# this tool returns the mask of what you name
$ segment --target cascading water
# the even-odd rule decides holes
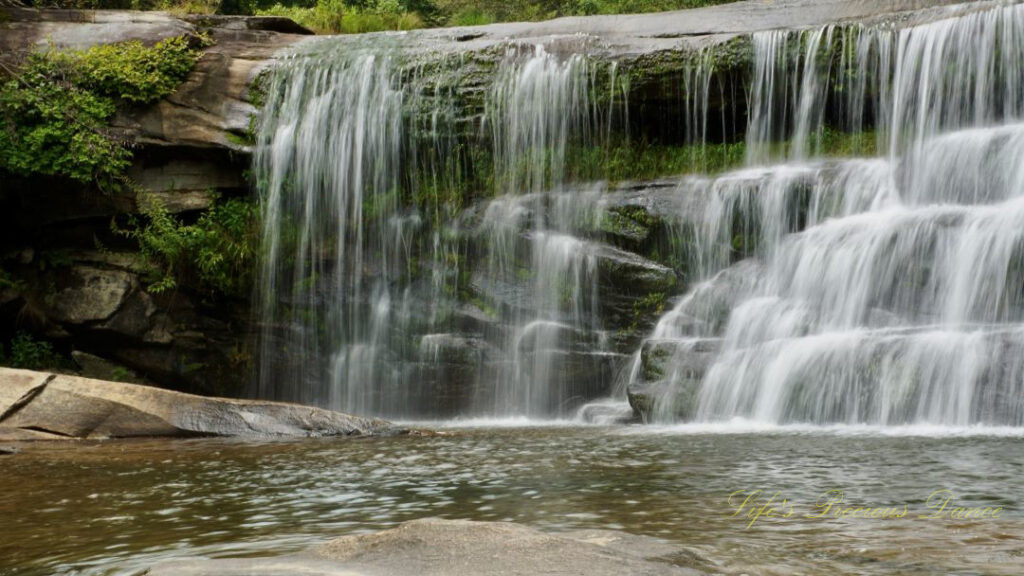
[[[594,250],[572,234],[582,218],[592,220],[595,203],[587,197],[562,193],[567,145],[590,141],[602,124],[590,100],[593,78],[583,55],[559,57],[540,47],[512,46],[498,65],[481,120],[474,117],[491,149],[492,190],[476,191],[496,195],[474,232],[455,230],[459,219],[447,209],[445,180],[459,180],[449,167],[458,156],[455,133],[466,141],[465,118],[454,118],[454,109],[468,109],[453,91],[421,83],[398,37],[339,49],[315,43],[272,70],[255,167],[263,198],[265,259],[260,295],[264,330],[259,395],[315,403],[358,413],[407,416],[428,413],[451,374],[443,369],[456,354],[456,370],[475,374],[473,388],[454,393],[471,401],[459,411],[506,415],[549,416],[566,411],[566,400],[578,403],[582,397],[566,367],[566,357],[601,344]],[[480,241],[488,269],[476,290],[458,267],[481,248],[451,238],[466,233]],[[477,316],[455,307],[466,294],[479,293]],[[420,390],[420,382],[434,378],[436,389]],[[509,300],[494,297],[503,294],[500,285],[517,294]]]
[[[587,61],[578,54],[561,60],[539,46],[525,57],[513,48],[505,57],[492,91],[488,119],[493,137],[497,192],[504,195],[490,203],[481,226],[489,244],[488,279],[491,285],[514,282],[517,276],[528,276],[527,288],[513,314],[513,324],[504,337],[498,371],[480,375],[497,383],[492,413],[503,415],[548,416],[566,411],[563,402],[574,397],[573,388],[578,385],[563,367],[567,354],[600,327],[596,290],[596,259],[581,240],[571,234],[593,204],[587,198],[564,194],[566,148],[572,142],[587,141],[594,127],[590,106]]]
[[[420,163],[419,139],[405,116],[419,97],[434,96],[434,114],[427,121],[428,153],[444,157],[444,94],[421,94],[403,74],[399,51],[392,41],[347,47],[342,51],[316,49],[294,55],[273,70],[268,82],[266,111],[261,123],[255,169],[262,196],[265,256],[262,271],[260,313],[263,326],[259,396],[302,401],[371,414],[402,413],[407,402],[408,368],[396,361],[416,354],[416,344],[406,336],[411,322],[430,322],[446,304],[444,299],[446,249],[438,236],[423,238],[424,216],[403,201],[403,195],[416,196],[418,183],[451,177],[441,168]],[[422,251],[436,264],[433,280],[426,288],[413,289],[415,258]]]
[[[699,268],[704,279],[662,319],[636,360],[640,366],[660,354],[669,368],[653,417],[719,420],[739,417],[768,422],[974,425],[1024,425],[1024,125],[1017,124],[1024,116],[1024,6],[983,4],[962,16],[902,29],[889,26],[760,33],[754,39],[756,66],[748,136],[748,160],[757,164],[785,154],[802,161],[813,148],[808,144],[825,130],[827,110],[848,128],[875,127],[884,158],[751,169],[701,184],[708,198]],[[789,151],[775,143],[789,137]],[[751,257],[730,267],[731,259]]]
[[[633,383],[658,381],[665,395],[648,410],[657,417],[714,420],[741,417],[772,421],[973,424],[1021,424],[1019,353],[1024,341],[1021,219],[1024,182],[1024,94],[1024,7],[984,2],[940,14],[941,20],[901,28],[890,24],[755,33],[746,136],[748,168],[714,178],[686,177],[677,192],[703,208],[703,218],[682,228],[693,288],[656,325],[628,372]],[[676,281],[673,270],[609,245],[605,189],[570,184],[571,155],[611,140],[618,85],[614,65],[598,74],[588,57],[514,45],[497,64],[490,83],[459,94],[460,61],[451,82],[423,82],[399,35],[364,43],[346,42],[340,51],[315,41],[271,71],[254,169],[263,200],[265,249],[260,312],[264,328],[259,395],[309,402],[368,414],[421,415],[429,404],[457,413],[539,416],[560,415],[607,389],[622,346],[636,302],[609,327],[606,276],[629,266],[648,275],[642,295],[665,294]],[[711,132],[726,137],[725,107],[721,134],[711,122],[716,65],[707,48],[682,69],[684,144],[703,145]],[[857,145],[880,153],[875,159],[817,161],[836,131],[864,134]],[[451,196],[466,175],[476,178],[469,196],[494,198],[468,210]],[[579,41],[565,39],[569,53],[580,52]],[[594,84],[609,71],[611,87]],[[488,149],[479,166],[475,145]],[[484,100],[467,105],[471,92]]]

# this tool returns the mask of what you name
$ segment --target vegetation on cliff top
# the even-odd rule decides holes
[[[172,93],[191,70],[201,53],[185,37],[174,37],[148,48],[137,41],[97,46],[84,51],[50,49],[44,52],[29,54],[19,68],[2,68],[0,91],[0,171],[20,176],[62,176],[85,183],[94,182],[103,187],[114,183],[130,164],[131,153],[108,123],[120,105],[140,105],[152,103]]]
[[[694,8],[732,2],[737,0],[27,0],[28,5],[59,8],[164,10],[177,13],[216,14],[270,15],[287,17],[316,32],[324,34],[355,33],[389,30],[407,30],[426,27],[483,25],[498,22],[537,21],[566,16],[641,13]]]
[[[654,12],[698,7],[719,4],[735,0],[284,0],[269,6],[261,6],[259,1],[254,3],[255,13],[288,17],[317,32],[326,34],[353,33],[387,30],[406,30],[431,26],[470,26],[501,22],[545,20],[565,16]]]

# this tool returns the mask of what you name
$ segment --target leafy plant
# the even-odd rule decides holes
[[[355,2],[351,0],[318,0],[314,6],[301,6],[277,4],[265,9],[258,10],[257,14],[287,17],[318,33],[327,34],[360,33],[390,30],[410,30],[424,27],[426,23],[420,13],[414,10],[409,3],[396,0],[380,0],[364,2]]]
[[[213,297],[243,297],[249,289],[257,255],[258,238],[257,225],[258,208],[251,202],[235,198],[216,202],[192,224],[185,223],[178,217],[169,213],[159,200],[142,192],[139,197],[142,217],[129,217],[128,227],[124,229],[114,226],[115,232],[138,241],[141,252],[150,266],[148,290],[153,293],[161,293],[181,286],[197,290]]]
[[[152,47],[147,47],[135,40],[114,44],[95,46],[86,51],[70,53],[70,57],[78,61],[73,63],[80,69],[82,83],[97,93],[133,103],[145,104],[154,102],[173,93],[193,68],[200,55],[199,51],[192,48],[189,39],[182,35],[159,42]],[[210,40],[200,36],[199,45],[208,46]]]
[[[63,363],[63,359],[54,351],[52,344],[46,341],[38,340],[26,332],[19,332],[11,339],[9,356],[4,354],[0,347],[0,363],[14,368],[35,369],[54,368]]]
[[[115,140],[107,127],[107,121],[117,108],[114,101],[84,89],[76,83],[77,74],[66,66],[66,59],[53,57],[52,53],[31,55],[21,73],[7,80],[0,88],[0,169],[18,175],[60,175],[84,182],[95,181],[108,184],[129,166],[130,153]]]
[[[19,69],[4,68],[6,78],[0,80],[0,170],[20,176],[40,175],[65,177],[82,182],[95,182],[102,186],[109,186],[119,179],[130,164],[131,154],[107,124],[120,103],[144,104],[153,102],[172,93],[193,67],[200,54],[185,37],[176,37],[147,48],[136,41],[94,47],[84,51],[59,51],[53,48],[43,52],[30,54]]]

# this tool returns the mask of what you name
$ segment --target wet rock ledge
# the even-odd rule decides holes
[[[345,436],[375,434],[393,431],[391,424],[380,419],[367,419],[313,407],[286,403],[204,397],[145,386],[34,371],[0,368],[0,441],[125,438],[132,437],[263,436]]]
[[[297,555],[268,558],[169,561],[152,568],[146,576],[277,576],[285,574],[301,574],[307,576],[531,576],[541,574],[552,576],[615,576],[626,575],[671,576],[701,574],[682,565],[696,560],[694,554],[677,545],[659,539],[606,530],[582,530],[557,534],[545,533],[523,525],[501,522],[482,522],[429,518],[406,522],[396,528],[376,533],[342,537]]]

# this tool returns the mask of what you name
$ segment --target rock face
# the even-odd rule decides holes
[[[120,309],[132,287],[132,278],[127,272],[113,270],[106,270],[83,266],[72,268],[68,272],[68,278],[63,289],[56,293],[52,310],[54,319],[59,322],[74,324],[107,320]]]
[[[202,397],[150,387],[32,371],[0,368],[0,441],[79,438],[86,439],[155,436],[339,436],[371,434],[388,430],[389,424],[381,420],[370,420],[312,407],[283,403]]]
[[[145,267],[136,249],[111,233],[111,219],[138,211],[134,195],[124,192],[104,193],[79,184],[53,179],[22,180],[4,177],[0,190],[0,267],[20,282],[0,286],[0,334],[22,329],[54,342],[58,348],[115,363],[123,377],[203,394],[238,395],[251,379],[253,331],[248,301],[206,302],[202,296],[178,291],[160,295],[146,293]],[[283,18],[179,17],[157,12],[58,10],[0,7],[0,62],[20,57],[24,52],[49,47],[81,49],[100,44],[136,39],[147,45],[175,36],[205,33],[214,41],[176,93],[152,106],[121,110],[112,122],[119,136],[132,143],[134,163],[127,174],[140,186],[153,193],[172,213],[183,213],[186,219],[209,206],[214,196],[250,195],[244,172],[251,165],[245,137],[255,109],[248,100],[249,83],[278,50],[310,33]]]
[[[284,574],[304,574],[320,576],[403,576],[413,574],[424,576],[503,576],[544,574],[554,576],[618,576],[623,574],[661,576],[699,574],[692,570],[669,564],[665,560],[680,552],[680,547],[660,540],[611,531],[589,530],[551,535],[519,524],[432,519],[409,521],[396,528],[373,534],[342,537],[297,556],[266,559],[212,560],[167,562],[149,570],[148,576],[266,576]]]
[[[0,185],[0,240],[3,269],[26,281],[16,287],[0,283],[0,328],[0,332],[26,329],[49,339],[93,364],[92,357],[114,363],[105,374],[134,374],[148,382],[204,394],[237,395],[252,378],[255,332],[249,301],[209,302],[201,295],[180,292],[158,295],[145,291],[145,271],[133,246],[110,238],[111,218],[139,211],[134,197],[123,193],[101,194],[87,187],[53,179],[9,180]],[[187,16],[132,11],[43,10],[0,6],[0,62],[46,46],[81,49],[94,45],[135,39],[149,45],[172,36],[206,33],[215,41],[177,92],[153,106],[120,110],[112,123],[133,147],[132,180],[153,193],[171,211],[189,219],[210,206],[214,195],[250,195],[245,173],[251,166],[250,124],[256,110],[250,96],[251,83],[282,49],[318,41],[288,19],[275,18]],[[926,19],[952,0],[778,0],[741,2],[692,11],[639,15],[566,18],[545,22],[415,31],[401,36],[411,52],[488,54],[492,65],[506,42],[545,43],[553,53],[587,47],[595,57],[617,61],[632,80],[629,116],[639,128],[638,140],[662,127],[678,132],[681,97],[664,87],[665,74],[679,71],[665,64],[684,51],[719,46],[759,30],[880,19]],[[695,203],[679,200],[676,180],[625,185],[606,194],[606,216],[596,229],[584,232],[585,248],[597,263],[603,325],[579,341],[594,342],[599,335],[613,342],[598,356],[591,345],[565,348],[554,371],[581,383],[580,398],[608,392],[608,384],[664,308],[665,299],[686,289],[687,274],[665,258],[666,221],[692,211]],[[449,416],[462,409],[480,377],[501,368],[494,352],[513,327],[495,322],[485,311],[459,311],[451,329],[436,329],[404,347],[437,345],[438,361],[395,367],[419,383],[417,405],[432,405],[437,416]],[[522,281],[478,283],[479,259],[468,266],[474,292],[486,292],[508,310],[528,309]],[[466,91],[479,91],[494,70],[486,69],[477,83],[467,80]],[[740,57],[720,72],[727,76],[750,62]],[[728,104],[745,114],[744,90],[736,89],[737,101]],[[366,41],[361,38],[343,38],[341,43]]]

